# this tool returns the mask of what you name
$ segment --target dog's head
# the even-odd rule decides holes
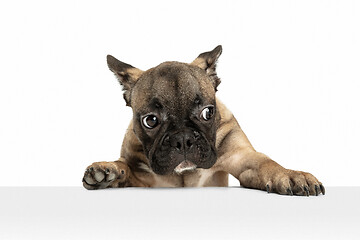
[[[222,51],[222,47],[218,46],[214,50],[200,54],[192,63],[166,62],[146,71],[140,70],[128,64],[124,63],[109,55],[107,57],[107,62],[110,69],[115,75],[123,87],[125,103],[133,109],[133,127],[135,134],[142,143],[144,151],[150,162],[152,170],[157,174],[169,174],[174,171],[180,174],[198,168],[211,168],[216,161],[216,151],[215,146],[216,132],[219,116],[216,106],[215,93],[220,81],[216,73],[216,63]]]

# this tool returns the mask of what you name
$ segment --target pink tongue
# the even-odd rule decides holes
[[[177,174],[181,174],[188,171],[192,171],[196,169],[197,166],[193,163],[189,161],[186,160],[186,161],[181,162],[174,170]]]

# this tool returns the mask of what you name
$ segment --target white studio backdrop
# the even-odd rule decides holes
[[[220,43],[223,47],[223,54],[219,59],[218,73],[222,80],[217,96],[233,111],[243,129],[256,149],[268,155],[285,167],[312,172],[326,186],[351,186],[360,185],[359,171],[360,165],[359,149],[360,123],[359,105],[360,101],[360,1],[268,1],[207,1],[3,1],[0,5],[0,158],[1,164],[0,185],[5,186],[81,186],[82,173],[88,165],[95,161],[110,161],[118,159],[122,139],[132,114],[131,109],[125,106],[119,84],[106,66],[106,55],[111,54],[123,61],[144,70],[168,60],[190,62],[200,53],[212,49]],[[235,179],[230,179],[230,185],[239,185]]]

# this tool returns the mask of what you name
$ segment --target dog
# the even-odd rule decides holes
[[[228,173],[239,180],[241,186],[286,195],[301,195],[305,196],[325,194],[325,187],[311,173],[286,169],[262,153],[255,151],[233,115],[215,95],[220,81],[216,71],[217,61],[222,52],[222,46],[220,45],[211,51],[202,53],[191,64],[172,61],[162,63],[154,68],[144,71],[122,62],[110,55],[106,56],[109,69],[114,73],[123,88],[123,96],[127,106],[131,106],[133,113],[133,118],[125,135],[122,146],[120,159],[112,162],[95,162],[86,168],[83,178],[83,186],[89,190],[109,188],[134,187],[228,187]]]

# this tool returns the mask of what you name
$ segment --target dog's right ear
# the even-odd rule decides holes
[[[123,87],[124,94],[124,98],[127,106],[130,106],[131,100],[131,91],[136,82],[139,78],[142,75],[143,71],[132,66],[128,64],[122,62],[110,55],[107,55],[107,63],[110,70],[114,73],[117,78],[119,82]]]

